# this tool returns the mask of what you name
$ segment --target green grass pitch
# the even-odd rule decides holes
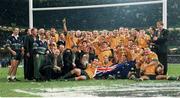
[[[95,80],[77,81],[53,81],[55,80],[48,82],[39,82],[25,81],[23,78],[23,68],[18,68],[17,77],[17,78],[21,80],[20,82],[7,82],[6,78],[7,76],[7,68],[0,68],[0,97],[40,97],[40,95],[36,95],[24,93],[16,92],[15,89],[26,89],[26,90],[34,88],[62,88],[71,87],[88,86],[105,86],[109,87],[113,84],[114,85],[131,85],[137,83],[136,81],[130,80]],[[173,76],[179,76],[180,74],[180,64],[169,64],[168,73],[168,75]],[[155,81],[144,81],[142,82],[146,84],[151,83],[165,83],[170,82],[172,81],[161,80],[157,80]]]

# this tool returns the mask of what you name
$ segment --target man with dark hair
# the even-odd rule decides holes
[[[24,39],[24,51],[25,49],[24,54],[28,54],[27,53],[27,46],[26,48],[27,45],[26,44],[28,40],[29,36],[30,38],[31,33],[31,29],[27,29],[25,30],[26,36],[25,34],[23,41]],[[28,59],[27,55],[24,55],[24,79],[27,79],[28,75],[28,69],[29,57]]]
[[[99,63],[98,59],[94,59],[91,63],[87,63],[88,59],[88,57],[85,53],[85,55],[83,55],[82,60],[82,62],[87,64],[87,68],[83,70],[78,68],[75,68],[63,76],[62,76],[60,80],[70,80],[68,81],[77,80],[84,80],[93,79],[96,73],[97,67]]]
[[[153,38],[154,42],[157,47],[157,52],[158,58],[160,62],[160,64],[161,62],[163,66],[164,64],[164,74],[167,74],[167,67],[168,69],[167,60],[167,48],[168,34],[169,31],[168,30],[163,28],[163,23],[160,21],[159,21],[156,23],[157,27],[158,30],[157,31],[157,36]]]
[[[62,33],[59,34],[59,39],[57,43],[56,43],[58,46],[62,44],[65,46],[66,42],[65,37],[66,36]]]
[[[65,51],[64,49],[63,56],[63,61],[64,65],[62,71],[63,74],[67,73],[73,69],[74,68],[73,65],[73,54],[71,50],[72,49],[66,49]]]
[[[155,27],[151,27],[153,26],[149,27],[148,32],[149,30],[149,34],[151,39],[149,45],[150,49],[154,52],[157,53],[157,47],[153,42],[153,38],[157,35]]]
[[[24,47],[26,47],[26,51],[25,49],[26,53],[27,54],[25,54],[28,60],[27,67],[26,66],[27,70],[26,68],[27,73],[26,76],[27,74],[26,79],[29,80],[33,80],[34,78],[34,68],[33,61],[34,63],[33,58],[33,44],[38,38],[37,33],[37,29],[36,28],[32,28],[31,31],[31,35],[28,37],[27,38],[25,44],[24,42]]]

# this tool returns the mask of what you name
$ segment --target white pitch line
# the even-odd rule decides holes
[[[34,95],[36,95],[44,97],[59,97],[57,96],[66,97],[83,97],[87,98],[94,97],[99,98],[96,94],[96,92],[100,91],[101,93],[102,91],[107,92],[113,91],[120,92],[126,92],[131,91],[129,92],[137,91],[140,95],[142,90],[143,91],[147,93],[151,93],[161,91],[167,91],[176,92],[180,93],[180,87],[179,89],[180,83],[178,82],[172,82],[168,83],[146,83],[148,84],[142,83],[135,83],[131,85],[114,85],[106,87],[105,85],[103,86],[82,86],[74,87],[56,88],[34,88],[35,91],[38,91],[34,93],[32,88],[32,92],[28,90],[29,91],[18,89],[14,90],[17,92],[29,94]],[[162,96],[163,98],[163,95],[159,95]],[[129,96],[127,95],[126,95],[127,97]],[[114,97],[109,97],[112,98]]]
[[[36,93],[34,93],[23,90],[19,89],[15,89],[15,92],[24,93],[32,95],[39,95]]]

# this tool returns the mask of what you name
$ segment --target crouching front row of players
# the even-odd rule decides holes
[[[92,61],[89,62],[89,54],[85,53],[82,53],[79,59],[80,63],[80,66],[75,65],[71,64],[64,64],[62,67],[62,63],[63,59],[70,60],[67,62],[73,62],[73,58],[70,57],[73,56],[73,51],[69,49],[65,50],[62,57],[61,55],[59,50],[55,50],[47,56],[46,57],[46,62],[40,69],[41,74],[44,78],[42,79],[48,80],[55,79],[65,81],[79,80],[100,79],[130,79],[139,81],[146,80],[180,80],[180,78],[178,77],[173,77],[165,75],[163,75],[163,66],[158,60],[158,59],[157,55],[148,48],[143,49],[145,50],[140,50],[135,52],[139,54],[137,54],[136,57],[128,56],[128,51],[125,52],[119,55],[117,50],[114,54],[116,56],[120,56],[118,60],[115,58],[111,59],[106,56],[103,59],[103,61],[98,60],[95,56]],[[124,47],[119,47],[119,49],[124,50]],[[69,57],[68,59],[63,57]]]

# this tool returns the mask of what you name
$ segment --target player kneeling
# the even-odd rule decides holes
[[[140,71],[141,75],[140,80],[155,80],[156,78],[156,67],[157,67],[159,63],[158,58],[158,56],[148,48],[145,48],[144,51],[144,61],[141,65],[140,67]]]
[[[151,50],[147,48],[147,49],[144,50],[144,62],[141,66],[141,75],[140,80],[180,80],[180,78],[178,77],[173,77],[165,75],[163,75],[164,73],[164,66],[158,61],[158,57],[157,56],[154,52],[150,51]]]
[[[86,80],[91,79],[95,76],[97,68],[97,66],[99,63],[97,59],[93,59],[95,60],[91,63],[89,63],[87,64],[87,68],[84,70],[77,68],[76,68],[72,70],[68,73],[63,76],[62,76],[60,80],[68,80],[66,81],[71,80]],[[83,58],[87,58],[87,55],[84,55]],[[84,62],[86,62],[85,60]]]
[[[159,63],[156,69],[156,74],[153,78],[153,79],[151,78],[153,77],[149,78],[145,78],[144,76],[139,79],[141,80],[177,80],[179,81],[180,80],[180,76],[176,77],[164,75],[163,76],[164,70],[163,68],[165,67],[160,63]]]

